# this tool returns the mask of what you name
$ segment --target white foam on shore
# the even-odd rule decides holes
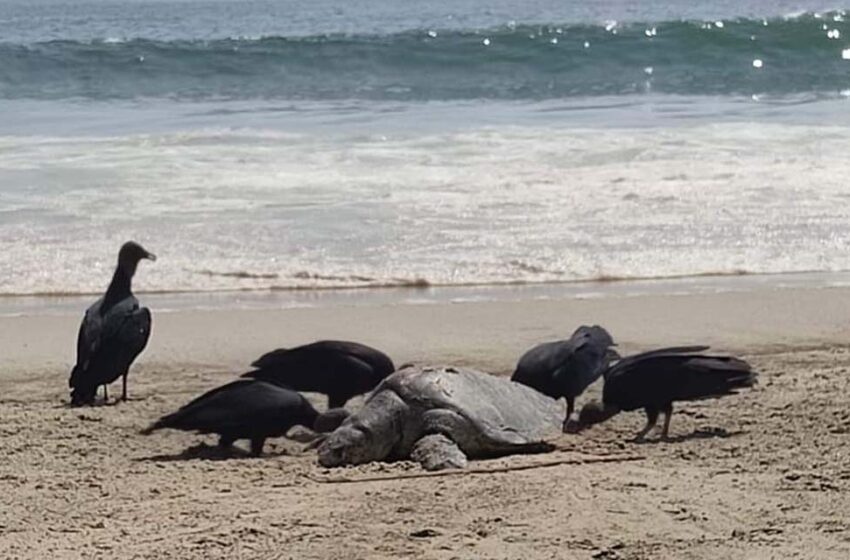
[[[5,186],[0,214],[0,294],[95,293],[106,287],[119,243],[132,237],[161,256],[156,264],[142,264],[137,287],[150,291],[235,290],[545,282],[722,274],[850,270],[847,180],[850,128],[843,126],[731,122],[718,124],[617,128],[568,127],[564,125],[482,126],[443,132],[389,130],[385,135],[349,128],[337,133],[220,127],[117,136],[0,136],[0,181]]]

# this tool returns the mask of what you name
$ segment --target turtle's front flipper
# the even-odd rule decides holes
[[[454,441],[441,434],[432,434],[424,436],[415,443],[410,455],[411,459],[420,463],[425,470],[434,471],[449,468],[464,468],[467,464],[467,457]]]

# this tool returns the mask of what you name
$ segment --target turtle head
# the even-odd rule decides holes
[[[372,396],[358,413],[348,417],[330,434],[323,440],[318,449],[318,459],[322,466],[331,467],[349,464],[355,465],[385,459],[391,455],[393,449],[402,436],[404,411],[407,407],[393,391],[380,391]]]
[[[329,434],[336,430],[351,414],[344,408],[333,408],[321,413],[315,413],[313,417],[311,427],[315,435],[304,450],[311,450],[319,448],[326,440]]]
[[[385,454],[380,454],[381,441],[374,437],[373,433],[362,425],[347,423],[338,428],[325,438],[318,449],[318,458],[321,465],[327,467],[334,467],[349,464],[353,465],[360,464],[384,458]]]

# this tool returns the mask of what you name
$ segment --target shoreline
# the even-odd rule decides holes
[[[850,342],[850,287],[752,287],[746,290],[685,293],[617,293],[600,297],[584,296],[491,300],[395,301],[351,299],[297,307],[260,306],[264,300],[254,301],[255,306],[239,308],[217,307],[162,310],[155,298],[145,297],[141,299],[154,313],[152,340],[136,364],[161,369],[199,365],[230,370],[245,369],[256,357],[274,348],[294,346],[319,339],[348,339],[370,344],[388,353],[397,364],[412,361],[454,362],[501,374],[511,371],[521,353],[539,342],[568,337],[580,324],[600,324],[609,330],[625,352],[682,344],[710,344],[715,350],[749,354],[786,348],[842,346]],[[44,373],[66,372],[74,362],[76,333],[86,303],[74,300],[73,304],[50,312],[0,316],[0,346],[5,354],[0,365],[0,379]]]
[[[141,288],[134,291],[145,305],[158,312],[235,309],[252,310],[332,307],[354,305],[358,306],[521,301],[531,300],[598,299],[652,295],[673,295],[755,291],[767,289],[824,289],[850,287],[850,271],[806,272],[782,273],[713,273],[653,278],[613,278],[567,281],[476,283],[452,285],[430,284],[426,282],[403,285],[323,286],[309,287],[147,291]],[[101,291],[75,293],[0,294],[0,317],[79,314],[101,295]]]

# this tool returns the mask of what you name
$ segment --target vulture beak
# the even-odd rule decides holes
[[[570,434],[576,434],[582,431],[588,427],[588,426],[584,424],[577,420],[570,418],[563,425],[563,432]]]

